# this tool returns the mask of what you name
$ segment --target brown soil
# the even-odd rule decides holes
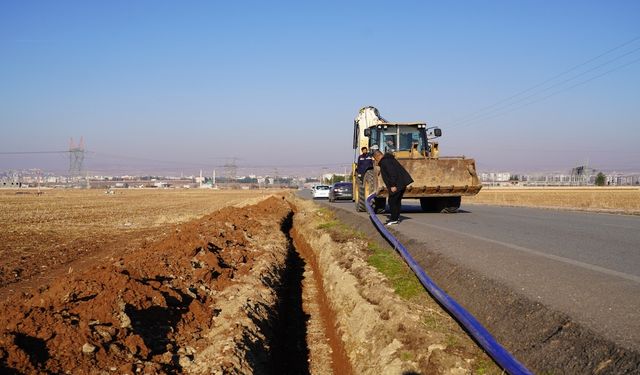
[[[330,365],[331,373],[335,374],[348,375],[353,374],[353,370],[342,341],[334,327],[338,327],[338,323],[335,312],[330,307],[330,303],[325,292],[324,283],[314,250],[309,245],[304,236],[294,229],[292,231],[293,240],[296,248],[306,261],[309,269],[308,274],[311,280],[304,286],[308,289],[312,288],[316,291],[315,302],[317,306],[317,314],[314,315],[314,319],[317,319],[322,328],[321,337],[326,336],[326,348],[322,347],[315,347],[314,354],[321,355],[328,352],[328,358],[321,360],[319,357],[315,362],[328,362]],[[309,340],[311,344],[318,340]],[[321,370],[314,373],[322,372]]]
[[[272,196],[248,207],[228,207],[180,225],[172,224],[199,211],[184,207],[179,219],[169,219],[160,226],[141,225],[136,232],[118,236],[119,246],[104,243],[104,232],[87,230],[71,233],[82,245],[79,249],[70,245],[64,259],[80,258],[57,267],[45,284],[38,276],[5,286],[19,291],[26,283],[34,288],[27,293],[12,293],[0,307],[0,373],[124,373],[347,374],[413,373],[436,374],[495,373],[496,367],[433,301],[426,304],[401,299],[389,286],[387,279],[367,263],[367,241],[350,234],[334,239],[331,232],[318,227],[328,219],[317,205],[291,197]],[[153,200],[119,215],[136,215],[135,222],[144,222],[145,205],[162,206]],[[26,233],[30,225],[14,225],[12,230]],[[14,266],[15,257],[3,263],[4,270]],[[46,258],[32,258],[39,265],[46,265]],[[92,248],[93,254],[83,253],[83,248]]]
[[[287,253],[287,241],[279,226],[291,210],[282,199],[271,198],[257,205],[241,209],[229,208],[179,227],[164,240],[146,246],[107,265],[95,266],[86,272],[58,280],[49,288],[23,300],[17,297],[5,304],[0,322],[0,359],[3,372],[38,373],[94,373],[102,371],[122,373],[196,372],[231,369],[247,372],[265,370],[270,364],[265,358],[269,343],[264,340],[277,298],[274,291],[279,284]],[[213,361],[221,353],[225,353],[225,362]]]
[[[237,204],[263,196],[261,192],[194,190],[127,190],[116,190],[114,194],[106,194],[101,190],[45,190],[43,194],[17,194],[25,191],[0,190],[0,221],[2,225],[0,232],[0,299],[23,292],[33,292],[41,285],[63,274],[95,264],[107,257],[117,256],[163,238],[173,231],[175,225],[197,218],[225,206]]]

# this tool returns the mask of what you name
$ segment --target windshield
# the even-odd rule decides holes
[[[409,151],[414,148],[421,153],[425,151],[426,139],[424,129],[413,126],[388,126],[385,128],[383,127],[371,128],[370,146],[377,145],[380,150],[385,153],[390,152],[405,151]]]

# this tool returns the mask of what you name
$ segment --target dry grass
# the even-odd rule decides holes
[[[516,206],[541,207],[619,213],[640,215],[640,188],[620,188],[598,187],[566,188],[485,188],[476,196],[462,198],[465,204],[471,203]]]
[[[255,202],[268,194],[263,191],[224,190],[220,191],[199,189],[185,190],[128,189],[116,190],[115,194],[105,194],[103,190],[54,190],[45,190],[43,195],[36,195],[34,190],[0,190],[0,221],[2,229],[0,233],[0,286],[22,280],[82,257],[108,253],[117,254],[163,236],[171,226],[197,218],[226,206]]]
[[[63,231],[66,235],[81,234],[109,233],[124,228],[149,228],[187,221],[204,215],[225,206],[237,204],[247,199],[262,196],[262,192],[244,191],[180,190],[135,190],[118,190],[112,195],[106,194],[101,190],[50,190],[39,196],[32,194],[16,194],[16,191],[0,191],[0,220],[6,230],[15,229],[23,232],[56,231]]]

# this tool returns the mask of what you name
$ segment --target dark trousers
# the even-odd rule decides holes
[[[399,220],[399,218],[401,207],[401,201],[406,189],[400,189],[393,193],[389,192],[388,202],[390,210],[390,216],[389,221],[395,221]]]

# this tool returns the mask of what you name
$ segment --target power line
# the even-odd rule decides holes
[[[0,152],[0,155],[13,155],[32,154],[55,154],[68,153],[72,152],[69,150],[65,150],[67,151],[28,151],[8,152]]]
[[[562,92],[564,92],[576,87],[587,83],[606,75],[616,71],[624,68],[635,63],[640,62],[640,58],[631,61],[627,63],[594,76],[587,79],[565,88],[556,91],[544,97],[526,104],[528,105],[533,104],[544,100],[548,98],[556,95]]]
[[[204,167],[210,167],[211,163],[196,162],[188,161],[165,160],[161,160],[149,158],[141,157],[130,156],[119,154],[118,155],[101,152],[93,152],[94,156],[129,161],[135,161],[151,163],[160,164],[165,164],[182,165]],[[229,158],[217,157],[207,157],[204,159],[210,160],[214,160],[227,159]],[[234,158],[237,160],[242,160],[238,158]]]
[[[545,153],[584,153],[586,149],[567,149],[537,148],[525,148],[517,147],[519,148],[500,147],[500,151],[508,151],[523,152],[530,153],[528,152]],[[640,150],[634,151],[629,151],[613,149],[603,149],[600,148],[596,149],[589,149],[588,152],[591,153],[615,154],[628,155],[640,155]]]
[[[239,161],[243,160],[242,158],[232,157],[208,157],[205,159],[218,160],[225,160],[224,164],[213,165],[210,163],[164,160],[150,159],[152,158],[137,157],[111,154],[100,152],[94,152],[93,154],[97,156],[104,156],[124,160],[131,160],[164,164],[180,164],[192,166],[215,167],[223,167],[229,163],[229,160]],[[340,163],[338,162],[332,162],[320,164],[266,164],[262,165],[258,164],[253,164],[245,165],[240,163],[236,163],[236,167],[239,169],[254,168],[268,168],[273,169],[274,167],[281,168],[316,168],[328,166],[340,166],[349,165],[353,162],[349,161]]]
[[[234,157],[208,157],[205,159],[218,160],[215,164],[198,161],[190,161],[160,160],[151,158],[128,156],[120,154],[113,154],[84,150],[88,154],[90,159],[96,160],[113,159],[125,161],[134,161],[152,163],[157,166],[159,164],[169,165],[173,166],[217,168],[222,168],[229,165],[229,160],[239,161],[244,159]],[[246,164],[236,163],[235,166],[238,170],[253,169],[264,169],[283,168],[287,169],[302,168],[342,167],[351,165],[352,161],[348,160],[344,162],[339,162],[331,161],[326,163],[316,164],[306,164],[302,163],[292,164],[277,164],[273,163],[267,164]],[[38,154],[68,154],[73,151],[68,150],[64,151],[28,151],[0,152],[0,155],[15,155]],[[226,163],[220,163],[220,160],[226,160]],[[132,168],[134,166],[127,166]]]
[[[487,116],[481,117],[473,121],[462,124],[458,128],[467,127],[481,121],[484,121],[501,116],[505,114],[513,112],[520,109],[543,101],[549,98],[574,88],[592,81],[606,75],[616,71],[624,68],[630,65],[640,62],[640,57],[627,63],[594,76],[567,87],[563,88],[541,98],[535,99],[531,101],[522,104],[522,105],[500,112],[491,114],[487,114]]]
[[[574,66],[540,83],[530,87],[506,98],[499,101],[493,104],[483,108],[469,115],[463,117],[453,122],[458,122],[473,116],[486,110],[493,108],[498,105],[503,103],[530,91],[546,84],[578,68],[588,64],[608,54],[632,43],[640,39],[640,36],[638,36],[604,52],[584,62]]]
[[[621,59],[640,50],[640,47],[627,52],[597,66],[589,69],[562,81],[554,84],[541,90],[536,90],[575,70],[601,58],[613,52],[631,44],[640,39],[640,35],[604,52],[556,75],[540,83],[519,92],[470,114],[462,117],[448,124],[448,126],[453,127],[462,125],[472,121],[476,122],[478,119],[494,113],[503,109],[507,108],[566,83]],[[512,100],[532,91],[533,93],[515,101]]]
[[[508,104],[499,107],[478,117],[481,119],[488,115],[492,117],[494,113],[500,112],[502,110],[523,102],[529,99],[546,92],[554,88],[561,86],[578,78],[601,68],[623,58],[640,50],[640,47],[635,49],[608,61],[605,62],[587,70],[543,89],[526,96]],[[478,118],[476,118],[461,122],[458,126],[469,122],[478,121]],[[541,101],[556,94],[545,96]],[[579,85],[579,84],[570,87],[572,88]],[[599,77],[605,74],[602,74],[595,77]],[[566,91],[564,88],[560,91]],[[531,103],[538,102],[537,100]],[[593,80],[592,78],[587,81]],[[507,113],[512,111],[508,111]]]

